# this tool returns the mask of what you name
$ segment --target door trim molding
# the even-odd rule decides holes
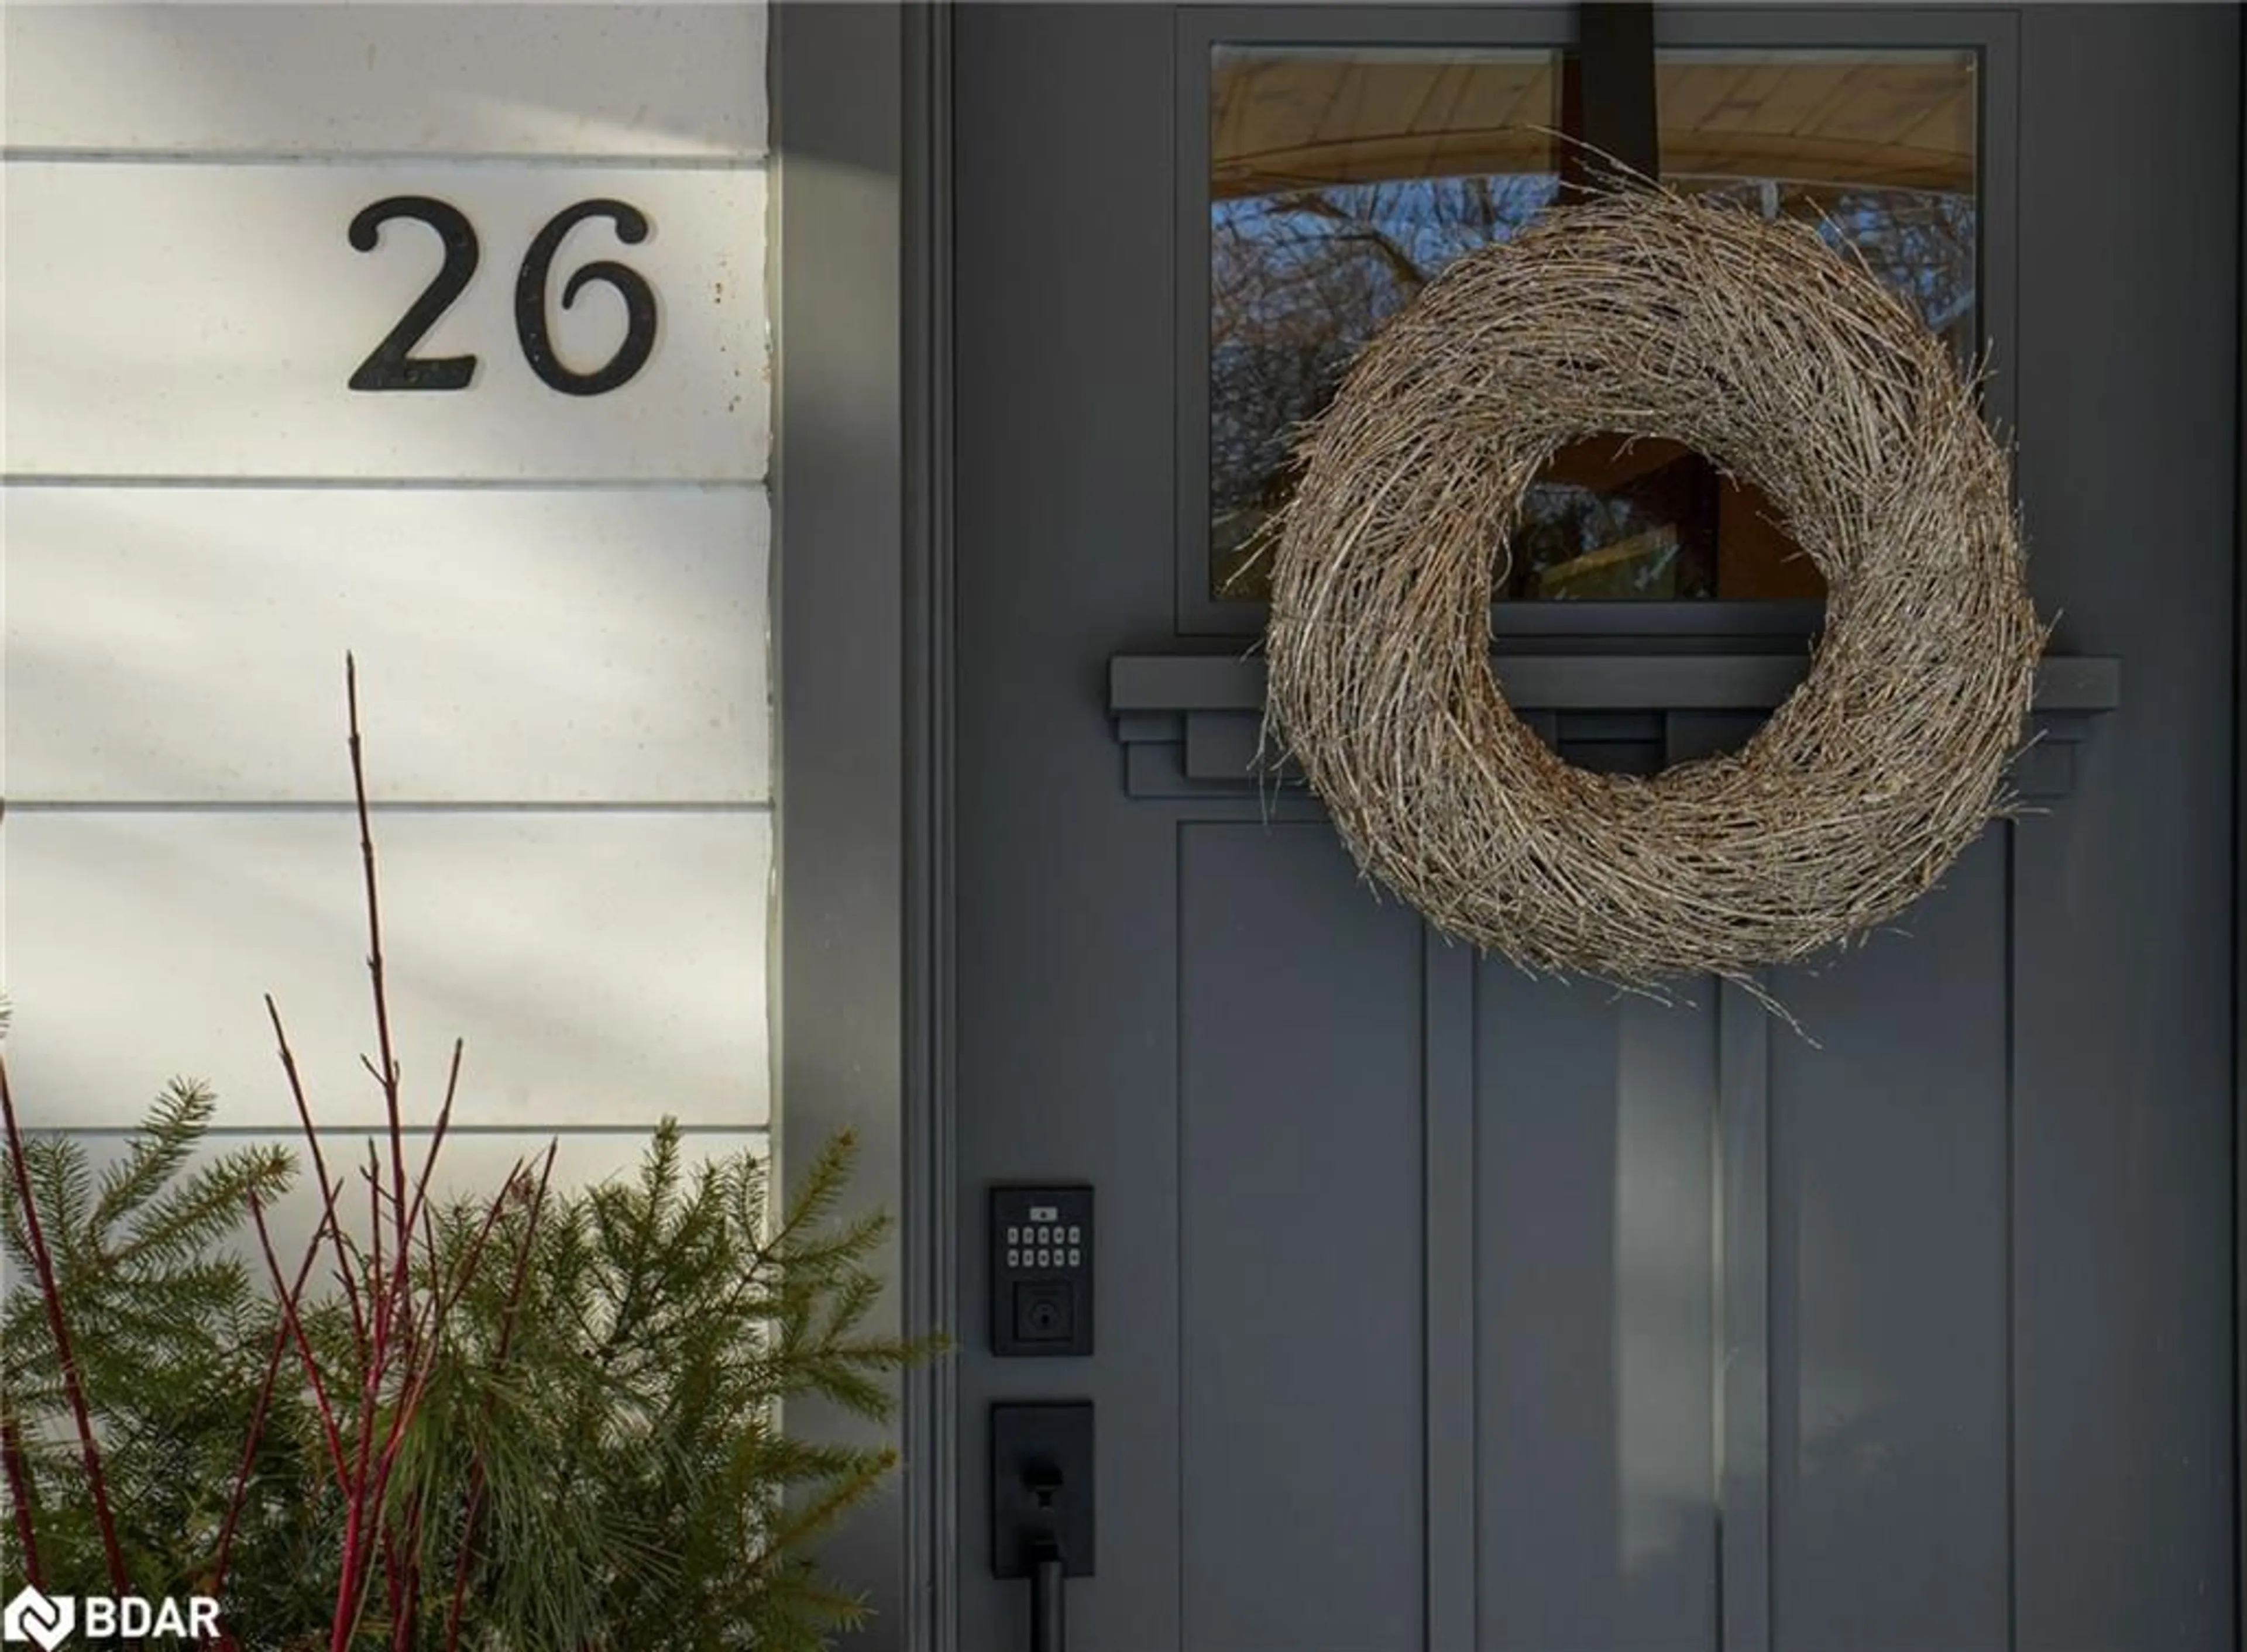
[[[903,1100],[905,1182],[902,1223],[907,1322],[918,1330],[959,1328],[953,1053],[953,0],[923,0],[905,6],[904,378],[905,510],[905,1066]],[[955,1364],[949,1357],[909,1376],[903,1410],[912,1495],[906,1510],[905,1567],[912,1618],[903,1642],[919,1652],[953,1652],[958,1643],[960,1467]]]
[[[2233,661],[2235,740],[2234,880],[2233,885],[2234,1086],[2232,1208],[2235,1246],[2232,1286],[2235,1346],[2232,1375],[2235,1415],[2232,1463],[2234,1539],[2247,1553],[2247,462],[2237,462]],[[2234,401],[2234,452],[2247,446],[2247,22],[2242,22],[2237,51],[2241,101],[2239,142],[2239,227],[2233,275],[2239,301],[2238,333],[2235,340],[2239,358]],[[2247,1572],[2235,1563],[2232,1601],[2235,1645],[2247,1645]]]
[[[949,8],[924,0],[851,5],[775,0],[769,10],[775,429],[772,460],[775,850],[770,980],[776,1185],[795,1195],[817,1143],[841,1128],[856,1132],[859,1153],[846,1213],[887,1210],[897,1222],[878,1266],[892,1284],[870,1321],[875,1329],[920,1335],[951,1322],[949,1014]],[[884,1429],[816,1403],[791,1403],[789,1427],[803,1438],[895,1445],[904,1456],[897,1480],[846,1521],[822,1546],[825,1570],[844,1589],[863,1593],[872,1615],[850,1644],[874,1652],[949,1652],[956,1515],[949,1362],[938,1361],[904,1377],[898,1414]]]

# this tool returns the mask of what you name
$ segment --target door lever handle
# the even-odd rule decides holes
[[[1095,1542],[1093,1408],[1087,1401],[994,1403],[991,1412],[992,1571],[998,1579],[1027,1579],[1029,1584],[1029,1652],[1067,1652],[1066,1579],[1092,1574]]]
[[[1066,1652],[1067,1631],[1066,1589],[1063,1558],[1059,1543],[1048,1533],[1032,1539],[1029,1558],[1031,1611],[1030,1652]]]

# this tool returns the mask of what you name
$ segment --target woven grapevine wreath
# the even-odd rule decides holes
[[[1299,448],[1300,485],[1273,525],[1268,730],[1324,802],[1361,868],[1452,936],[1504,952],[1527,967],[1643,987],[1704,972],[1738,980],[1866,932],[1922,896],[2006,802],[2004,772],[2024,729],[2043,634],[2026,588],[2003,450],[1978,416],[1974,384],[1906,304],[1811,229],[1646,188],[1556,209],[1515,238],[1460,258],[1369,345]],[[1567,763],[1512,712],[1492,674],[1490,617],[1495,567],[1533,478],[1563,445],[1600,433],[1677,439],[1762,488],[1828,584],[1824,627],[1807,677],[1742,749],[1643,776],[1593,773]]]

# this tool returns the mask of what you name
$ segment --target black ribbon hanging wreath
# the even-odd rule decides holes
[[[1516,238],[1460,258],[1370,343],[1301,447],[1301,482],[1273,529],[1269,732],[1299,763],[1362,868],[1451,936],[1504,952],[1526,967],[1644,988],[1703,973],[1739,980],[1866,932],[1920,898],[2006,802],[2003,779],[2028,713],[2043,633],[2026,587],[2004,452],[1978,415],[1974,383],[1907,305],[1810,227],[1643,188],[1556,209]],[[1566,763],[1512,712],[1492,676],[1489,619],[1495,566],[1533,477],[1564,444],[1600,433],[1677,439],[1762,488],[1827,583],[1826,619],[1807,678],[1743,748],[1645,777],[1592,773]]]

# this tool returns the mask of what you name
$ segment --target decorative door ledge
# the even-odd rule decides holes
[[[1644,773],[1742,743],[1800,681],[1808,669],[1807,658],[1766,654],[1501,655],[1492,660],[1498,680],[1517,713],[1570,761],[1594,769]],[[1254,792],[1266,676],[1264,660],[1232,654],[1126,654],[1110,661],[1109,708],[1125,754],[1129,794],[1151,798],[1247,795]],[[2016,761],[2012,783],[2025,797],[2064,797],[2072,788],[2075,746],[2087,738],[2095,718],[2121,705],[2121,661],[2112,657],[2048,657],[2039,666],[2033,721],[2036,738]],[[1264,783],[1295,784],[1291,769],[1260,775]]]

